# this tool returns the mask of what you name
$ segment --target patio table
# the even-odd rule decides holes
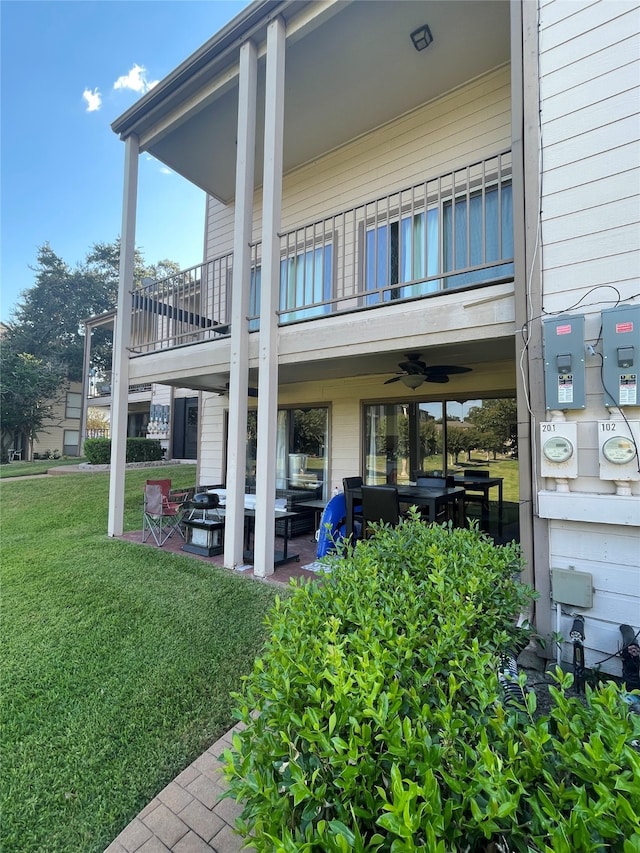
[[[465,523],[464,504],[465,489],[461,487],[436,487],[430,488],[411,485],[397,485],[399,502],[428,509],[430,519],[435,519],[440,509],[444,506],[453,505],[456,524],[463,527]],[[347,506],[353,506],[353,501],[361,499],[361,489],[357,487],[349,490],[351,501],[347,501]],[[347,513],[346,532],[348,537],[353,534],[353,513]]]

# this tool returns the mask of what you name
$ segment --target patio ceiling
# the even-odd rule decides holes
[[[514,339],[507,337],[459,342],[444,345],[428,346],[418,341],[401,349],[371,352],[353,352],[347,356],[331,358],[322,356],[316,360],[281,361],[278,373],[278,381],[281,386],[294,383],[317,381],[334,381],[347,378],[379,376],[381,393],[384,380],[398,372],[398,362],[405,360],[408,351],[421,353],[422,360],[429,364],[451,364],[472,367],[473,373],[451,378],[451,382],[446,385],[424,384],[420,392],[436,393],[446,396],[456,396],[456,387],[467,388],[475,386],[481,376],[494,373],[498,369],[513,373],[513,389],[516,385]],[[223,358],[219,367],[214,366],[209,369],[197,367],[191,370],[179,371],[174,351],[166,354],[176,370],[176,375],[172,378],[166,377],[164,381],[170,385],[205,391],[224,387],[229,379],[228,368],[222,366]],[[258,369],[252,366],[249,371],[249,384],[255,388],[258,383]],[[146,358],[132,360],[132,367],[135,376],[137,367],[144,368]],[[406,391],[406,387],[399,383],[390,387],[390,393]],[[469,396],[465,389],[462,396]],[[203,362],[211,362],[207,357]]]
[[[509,3],[504,0],[367,0],[316,3],[258,0],[115,122],[112,128],[123,137],[137,132],[143,149],[196,185],[226,203],[234,195],[238,96],[237,66],[239,45],[251,34],[259,46],[256,187],[262,184],[262,151],[265,65],[264,46],[267,19],[281,13],[287,22],[284,157],[285,174],[488,71],[510,60]],[[414,48],[409,34],[425,23],[430,27],[434,42],[421,53]]]

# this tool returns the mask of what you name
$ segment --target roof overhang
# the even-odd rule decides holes
[[[256,0],[111,125],[123,139],[136,133],[144,150],[200,188],[226,203],[233,199],[235,184],[239,49],[250,38],[258,48],[258,92],[255,185],[262,184],[266,34],[268,24],[278,14],[285,20],[287,33],[284,146],[284,170],[286,174],[505,63],[510,59],[510,4],[504,0],[314,0]],[[434,42],[423,51],[416,51],[409,34],[425,23],[430,27]]]

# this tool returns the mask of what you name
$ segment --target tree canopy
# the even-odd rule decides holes
[[[30,443],[51,418],[56,404],[62,397],[67,387],[64,364],[50,360],[45,362],[30,354],[15,352],[3,339],[0,343],[0,359],[2,363],[2,383],[0,387],[0,418],[2,423],[3,449],[12,443],[16,434],[23,434]]]
[[[24,291],[3,336],[0,352],[0,367],[2,371],[2,422],[3,444],[12,440],[12,433],[19,430],[32,441],[51,414],[50,402],[66,391],[68,381],[82,381],[84,346],[84,320],[114,309],[117,303],[119,272],[120,240],[110,243],[95,243],[89,250],[84,261],[72,268],[46,242],[37,251],[34,286]],[[141,252],[136,249],[134,275],[134,283],[139,283],[144,276],[165,277],[178,271],[178,265],[166,259],[146,266]],[[98,363],[110,359],[111,340],[106,330],[96,329],[91,354]]]

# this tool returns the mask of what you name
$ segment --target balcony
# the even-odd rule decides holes
[[[98,377],[94,372],[90,371],[87,386],[87,395],[88,399],[93,400],[104,398],[110,398],[112,392],[111,375],[111,371],[103,371]],[[129,394],[143,393],[147,394],[151,392],[152,388],[151,383],[139,383],[137,384],[130,384],[128,388]]]
[[[354,311],[377,310],[393,302],[432,298],[455,289],[480,287],[513,279],[513,213],[511,183],[511,151],[503,151],[493,156],[288,231],[280,236],[280,295],[279,324],[284,325]],[[133,354],[145,354],[229,336],[233,254],[227,254],[132,291],[132,331],[130,349]],[[261,269],[261,243],[253,244],[248,319],[250,332],[259,329]]]

